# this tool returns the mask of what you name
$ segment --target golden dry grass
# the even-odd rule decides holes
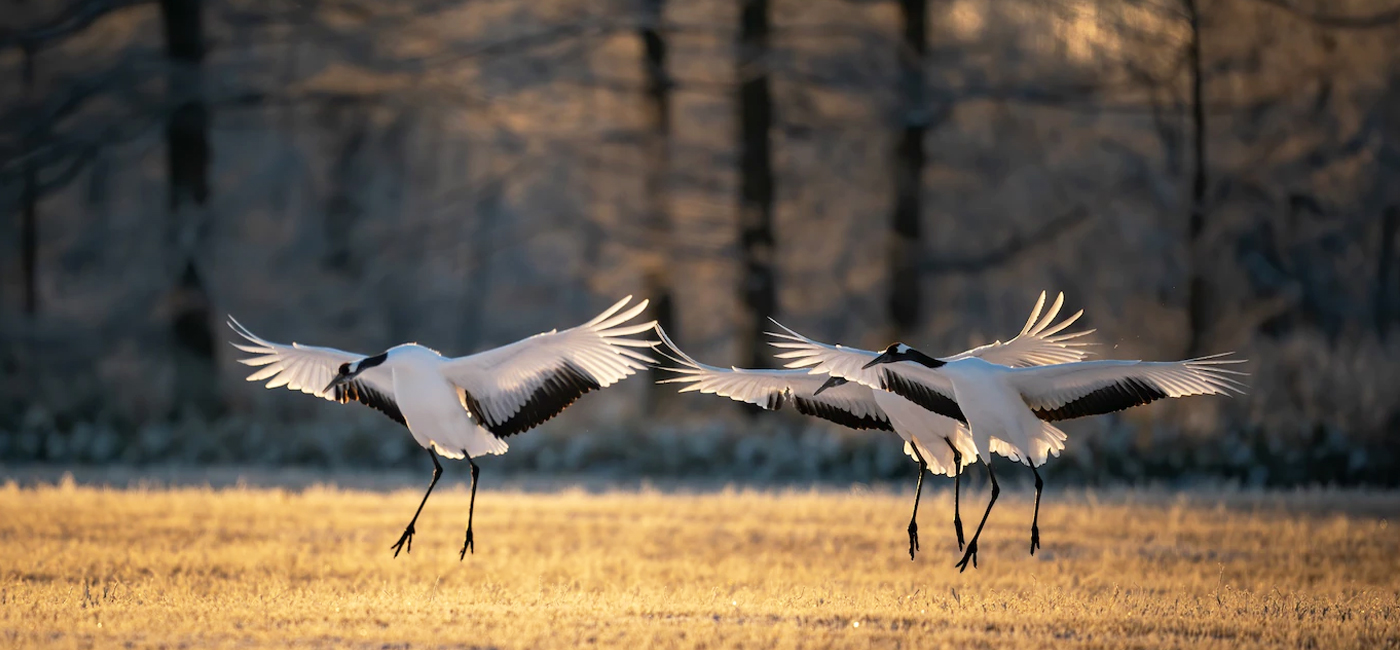
[[[923,553],[911,563],[904,550],[908,495],[860,491],[725,491],[671,494],[652,491],[481,492],[478,499],[476,554],[458,562],[468,496],[459,484],[434,495],[424,512],[412,554],[394,559],[389,551],[418,497],[416,488],[383,492],[334,489],[106,489],[64,485],[20,489],[12,482],[0,491],[0,646],[35,647],[582,647],[1211,647],[1400,648],[1400,538],[1385,519],[1400,510],[1398,495],[1333,493],[1173,496],[1159,493],[1051,491],[1042,514],[1044,549],[1035,559],[1027,555],[1028,498],[1009,488],[988,526],[980,570],[956,573],[948,491],[926,494],[922,511]]]

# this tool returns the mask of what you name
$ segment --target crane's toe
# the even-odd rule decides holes
[[[959,570],[960,573],[965,571],[970,561],[973,568],[977,568],[977,543],[975,539],[968,546],[962,559],[955,565]]]
[[[459,561],[464,560],[465,556],[469,551],[474,555],[474,538],[472,530],[467,528],[464,544],[459,555]]]
[[[416,532],[413,524],[411,523],[403,533],[400,538],[395,544],[390,547],[394,549],[394,558],[398,556],[401,550],[405,550],[411,554],[411,544],[413,536]]]

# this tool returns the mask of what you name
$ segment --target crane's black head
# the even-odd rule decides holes
[[[386,352],[356,361],[343,363],[338,367],[338,373],[327,386],[323,392],[328,392],[336,387],[353,379],[361,373],[370,368],[382,364],[387,359],[388,353]]]
[[[845,378],[832,375],[818,388],[814,391],[813,396],[818,395],[827,389],[832,388],[846,384],[849,381]]]
[[[945,362],[927,355],[905,344],[897,342],[888,346],[881,354],[865,364],[862,368],[868,368],[880,364],[894,363],[902,361],[911,361],[932,368],[943,366]]]

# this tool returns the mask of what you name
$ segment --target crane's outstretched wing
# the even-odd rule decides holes
[[[931,369],[909,362],[899,362],[865,369],[866,364],[878,356],[877,352],[837,345],[830,345],[809,339],[774,321],[784,333],[770,333],[776,340],[771,345],[790,351],[777,354],[778,359],[793,359],[786,364],[786,368],[809,368],[812,374],[832,374],[877,390],[889,390],[941,416],[964,422],[966,419],[954,397],[953,385],[947,377]]]
[[[976,447],[966,428],[955,421],[941,416],[898,396],[850,381],[818,391],[831,377],[801,369],[764,369],[720,368],[698,362],[676,346],[659,326],[658,331],[667,350],[660,352],[676,365],[659,367],[678,376],[657,382],[683,384],[681,391],[716,395],[777,411],[790,401],[800,413],[824,419],[849,428],[893,431],[906,441],[905,452],[913,458],[915,446],[927,464],[929,471],[937,475],[955,476],[958,466],[946,439],[959,447],[963,466],[977,461]]]
[[[1008,379],[1040,419],[1048,422],[1113,412],[1163,399],[1189,396],[1242,394],[1246,387],[1238,378],[1247,374],[1222,367],[1245,362],[1240,359],[1227,359],[1228,353],[1174,362],[1155,362],[1103,360],[1014,369]]]
[[[654,360],[636,349],[653,348],[659,342],[627,337],[653,329],[654,322],[625,325],[647,307],[646,299],[624,310],[630,299],[629,295],[589,322],[571,329],[542,333],[511,344],[472,355],[448,360],[442,367],[443,376],[461,389],[463,402],[480,424],[500,438],[526,431],[554,417],[584,394],[613,384],[643,368]]]
[[[1063,306],[1064,296],[1061,292],[1043,318],[1039,315],[1048,295],[1042,291],[1027,321],[1018,335],[1005,343],[998,341],[962,352],[946,359],[950,361],[970,357],[978,357],[991,363],[1013,367],[1026,367],[1074,362],[1084,359],[1089,353],[1085,348],[1093,344],[1075,340],[1093,333],[1093,329],[1063,334],[1059,334],[1078,320],[1084,313],[1082,309],[1057,323],[1051,325]]]
[[[659,325],[657,331],[668,350],[660,353],[676,365],[658,367],[678,375],[658,382],[685,384],[679,391],[712,394],[755,405],[768,410],[779,410],[790,400],[799,412],[831,421],[853,429],[893,430],[889,418],[878,405],[870,388],[850,382],[815,393],[829,378],[825,375],[815,375],[801,369],[761,369],[721,368],[700,363],[688,355],[672,342]]]
[[[247,381],[269,380],[265,387],[271,389],[283,387],[332,401],[343,403],[354,400],[378,410],[400,424],[406,422],[393,398],[392,377],[387,371],[377,366],[367,369],[351,381],[342,384],[328,392],[324,389],[338,373],[341,364],[363,359],[365,355],[324,347],[307,346],[295,343],[287,345],[270,342],[255,335],[230,316],[228,326],[252,345],[230,343],[237,349],[257,356],[237,360],[242,364],[260,368],[247,377]]]
[[[805,337],[775,322],[783,332],[769,334],[776,339],[771,345],[787,350],[775,356],[793,360],[785,365],[789,368],[810,367],[812,372],[834,374],[876,389],[891,391],[945,417],[965,422],[965,417],[955,399],[951,381],[939,371],[911,362],[902,362],[865,368],[865,364],[878,356],[877,352],[818,342]],[[952,360],[976,356],[993,363],[1015,367],[1034,365],[1060,359],[1071,361],[1083,358],[1087,344],[1075,340],[1094,331],[1059,334],[1082,316],[1082,310],[1059,323],[1051,324],[1063,304],[1062,293],[1044,317],[1040,316],[1046,295],[1043,291],[1025,326],[1017,337],[1005,343],[997,342],[962,352],[945,360]]]

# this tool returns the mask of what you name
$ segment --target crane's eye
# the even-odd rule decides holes
[[[339,374],[344,375],[348,375],[350,372],[350,363],[342,363],[339,369]]]

